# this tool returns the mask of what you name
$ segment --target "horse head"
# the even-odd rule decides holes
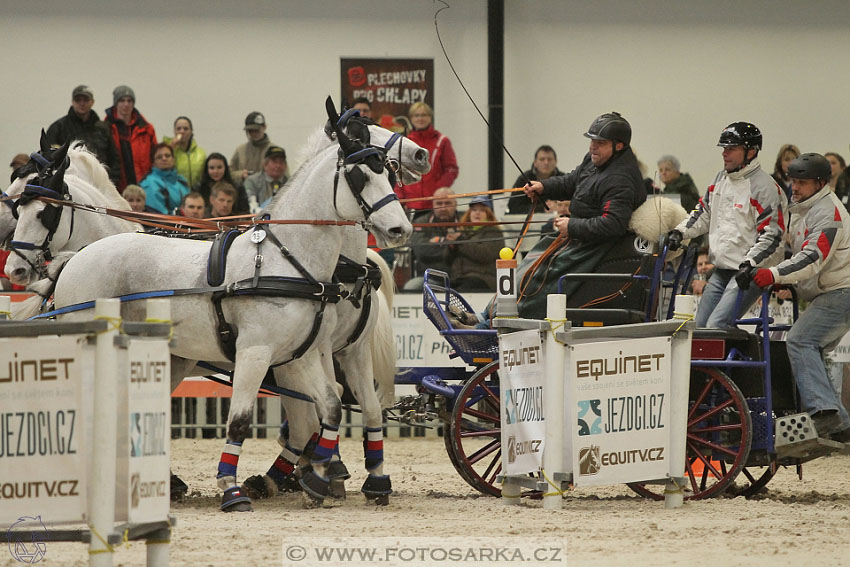
[[[337,183],[345,183],[358,207],[367,226],[375,235],[381,246],[388,247],[400,246],[405,243],[412,232],[412,228],[393,190],[393,186],[385,169],[386,154],[381,149],[365,144],[359,139],[349,137],[339,125],[340,118],[330,97],[326,101],[326,108],[332,132],[340,146],[337,171],[334,183],[334,206],[337,207],[338,197]],[[338,214],[347,218],[338,207]],[[369,132],[364,128],[360,134]]]
[[[395,184],[400,181],[399,185],[406,185],[419,182],[422,175],[430,171],[429,152],[400,134],[381,127],[372,120],[361,116],[357,110],[350,109],[343,112],[337,121],[337,125],[350,137],[356,138],[365,145],[381,149],[387,156],[385,162],[391,173],[391,183]],[[326,134],[333,137],[332,127],[330,121],[325,127]],[[392,178],[397,175],[401,177],[397,180]]]
[[[12,211],[17,220],[12,241],[8,245],[14,251],[14,255],[10,255],[6,264],[6,273],[12,282],[21,285],[27,285],[45,273],[46,262],[50,261],[53,253],[69,239],[73,228],[73,212],[63,216],[63,206],[47,203],[41,199],[45,197],[58,200],[69,200],[68,188],[65,182],[65,174],[71,162],[66,159],[69,143],[56,150],[54,157],[60,164],[56,171],[46,170],[27,182]],[[61,238],[55,238],[57,234],[61,234]]]

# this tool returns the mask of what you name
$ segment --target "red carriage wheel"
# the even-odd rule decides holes
[[[497,360],[480,369],[466,382],[456,398],[450,414],[450,419],[444,434],[444,439],[450,459],[461,477],[475,489],[487,495],[501,497],[501,489],[496,479],[502,471],[501,456],[500,393],[498,372],[499,364]],[[522,496],[539,497],[541,492],[523,489]]]
[[[730,486],[746,464],[752,440],[752,429],[750,413],[745,399],[739,388],[722,372],[714,368],[692,368],[690,379],[690,396],[687,426],[685,485],[685,499],[703,499],[719,495]],[[664,499],[664,485],[630,483],[629,487],[642,496],[657,500]],[[750,473],[753,478],[751,486],[760,480]]]

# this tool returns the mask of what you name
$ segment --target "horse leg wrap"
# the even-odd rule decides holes
[[[322,424],[320,437],[314,451],[313,459],[311,459],[313,463],[326,463],[331,460],[336,451],[338,446],[339,436],[338,428],[324,424]]]
[[[295,471],[295,466],[299,459],[299,455],[298,451],[286,446],[281,452],[275,462],[266,474],[273,479],[277,487],[280,492],[299,492],[301,491]]]
[[[251,501],[249,497],[244,494],[240,487],[236,486],[233,486],[224,491],[222,498],[222,502],[220,506],[221,510],[226,512],[239,511],[252,511]]]
[[[306,459],[311,460],[315,459],[315,453],[316,449],[319,439],[319,433],[314,433],[303,449],[302,453]]]
[[[284,420],[279,429],[278,443],[282,448],[287,446],[289,439],[289,434],[290,430],[288,420]]]
[[[330,481],[327,477],[323,477],[317,474],[312,466],[308,466],[303,469],[301,478],[298,482],[305,492],[314,499],[319,501],[323,500],[330,495]]]
[[[374,500],[378,503],[384,505],[389,503],[388,497],[392,492],[391,481],[389,475],[384,475],[380,476],[374,475],[369,475],[362,486],[361,491],[368,500]]]
[[[366,471],[372,472],[383,464],[383,432],[382,428],[371,428],[367,427],[365,431],[366,434],[363,441],[365,464]]]
[[[217,479],[219,479],[219,486],[224,479],[233,478],[234,485],[237,471],[239,457],[242,449],[242,444],[231,441],[226,441],[225,447],[222,453],[218,469]],[[222,489],[229,488],[229,486],[223,486]]]

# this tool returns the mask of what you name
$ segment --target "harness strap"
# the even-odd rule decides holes
[[[269,383],[264,379],[260,392],[265,393],[264,391],[312,403],[316,403],[311,396],[305,394]],[[231,387],[233,386],[232,380],[233,372],[219,368],[209,362],[203,361],[198,361],[197,366],[217,373],[226,375],[230,377],[232,381],[228,381],[214,376],[207,375],[206,378],[217,383]]]
[[[365,329],[371,313],[372,303],[372,298],[371,287],[366,293],[363,300],[363,304],[357,324],[347,339],[345,345],[333,353],[335,354],[345,349],[359,339]]]
[[[236,350],[236,340],[238,336],[238,328],[228,323],[224,315],[221,305],[222,298],[227,297],[227,292],[217,292],[213,294],[211,299],[217,320],[217,336],[221,350],[231,362],[235,362]]]
[[[270,368],[274,368],[282,365],[297,359],[304,355],[312,345],[320,330],[324,312],[327,302],[322,301],[319,310],[316,312],[311,330],[304,342],[294,351],[292,357],[286,361],[270,365]]]
[[[277,247],[287,261],[307,280],[312,283],[319,284],[315,279],[291,253],[286,246],[281,243],[271,230],[267,230],[267,236]],[[258,255],[260,259],[261,262],[262,257]]]

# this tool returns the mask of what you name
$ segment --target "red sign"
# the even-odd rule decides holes
[[[385,128],[400,132],[410,131],[408,112],[410,105],[416,102],[425,102],[433,108],[433,59],[341,59],[341,74],[342,98],[351,106],[357,98],[365,98],[371,103],[372,119]]]

